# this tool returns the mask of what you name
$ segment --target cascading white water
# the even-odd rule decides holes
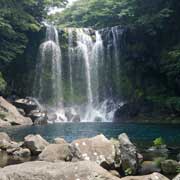
[[[73,102],[74,91],[73,84],[73,77],[72,66],[72,62],[73,64],[75,53],[74,55],[73,40],[73,30],[72,28],[68,28],[68,50],[69,62],[69,66],[70,82],[70,94]]]
[[[91,108],[93,105],[93,94],[92,90],[91,73],[91,65],[92,55],[93,43],[92,39],[90,35],[88,35],[88,29],[76,29],[77,36],[77,40],[78,48],[81,52],[84,60],[86,72],[87,94],[88,104]],[[81,55],[80,52],[79,55]]]
[[[115,105],[111,99],[99,93],[107,94],[103,89],[110,87],[111,89],[111,84],[106,85],[108,71],[109,67],[105,60],[105,50],[103,41],[100,33],[91,29],[72,28],[68,28],[63,31],[68,33],[68,63],[64,63],[66,68],[62,70],[66,78],[62,77],[61,60],[62,62],[61,51],[59,41],[58,32],[56,28],[52,26],[47,26],[45,41],[40,46],[40,53],[36,69],[36,77],[34,89],[35,95],[41,103],[48,106],[52,113],[55,122],[62,122],[70,121],[65,113],[63,105],[63,85],[67,88],[68,92],[64,92],[68,98],[70,108],[75,107],[76,111],[80,114],[81,121],[85,122],[104,121],[102,122],[112,121],[115,107]],[[111,39],[111,44],[107,48],[107,54],[109,59],[114,59],[116,76],[118,76],[119,70],[119,52],[118,45],[119,39],[117,26],[109,31],[108,39]],[[79,105],[76,100],[80,98],[82,98]]]
[[[65,119],[64,113],[63,110],[62,79],[62,74],[61,63],[62,59],[60,46],[59,43],[58,31],[57,30],[54,26],[48,25],[46,27],[46,35],[45,40],[40,46],[39,50],[39,54],[37,62],[35,78],[34,89],[34,95],[42,105],[46,107],[49,110],[56,112],[57,119]]]

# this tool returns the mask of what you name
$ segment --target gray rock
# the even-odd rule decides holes
[[[82,156],[83,160],[90,161],[94,161],[99,164],[105,164],[108,166],[110,166],[114,164],[116,154],[114,144],[103,135],[99,135],[92,138],[89,138],[76,140],[73,142],[72,143],[80,152]]]
[[[142,164],[140,170],[139,168],[139,172],[141,175],[145,175],[155,172],[161,172],[161,170],[157,165],[155,162],[151,161],[144,161]]]
[[[146,152],[148,152],[148,156],[152,159],[159,157],[163,157],[168,158],[168,155],[169,151],[166,146],[167,145],[162,145],[158,147],[153,146],[149,148]]]
[[[170,180],[168,178],[159,173],[153,173],[153,174],[142,176],[128,176],[124,178],[121,178],[121,180]]]
[[[119,180],[119,178],[112,175],[107,171],[94,162],[87,161],[83,161],[74,163],[70,162],[58,162],[54,163],[48,162],[42,162],[36,161],[34,162],[30,162],[17,165],[10,166],[0,169],[0,180]]]
[[[180,152],[177,156],[177,160],[180,161]]]
[[[73,116],[74,117],[70,120],[73,122],[80,122],[81,121],[80,116],[81,115],[77,115]]]
[[[11,104],[2,97],[0,97],[0,107],[1,115],[4,116],[0,119],[12,125],[32,125],[32,120],[29,118],[22,116],[19,112],[16,107]]]
[[[73,122],[79,122],[80,121],[80,117],[74,108],[66,108],[65,111],[65,116],[66,116],[68,121]]]
[[[8,127],[12,125],[8,122],[1,119],[0,120],[0,128]]]
[[[12,155],[20,157],[26,157],[24,158],[29,157],[31,156],[31,153],[29,149],[25,148],[26,149],[20,148],[12,153],[14,154]]]
[[[45,147],[49,145],[49,143],[39,135],[29,135],[24,138],[24,142],[23,147],[25,147],[29,149],[30,149],[30,150],[33,155],[37,155],[41,153],[45,148]]]
[[[34,124],[39,125],[47,124],[48,123],[48,119],[47,114],[46,112],[42,112],[39,110],[35,110],[31,111],[28,115],[28,117],[30,117],[34,123]]]
[[[7,133],[1,132],[0,133],[0,141],[5,140],[8,142],[12,141],[11,140],[11,139]]]
[[[18,147],[18,143],[11,141],[10,137],[5,133],[1,132],[3,133],[0,133],[0,149],[5,150],[14,148]]]
[[[73,157],[75,159],[81,159],[81,156],[78,154],[80,154],[76,148],[71,145],[67,144],[51,144],[45,148],[39,156],[39,159],[43,161],[49,161],[51,162],[60,160],[61,161],[72,161]]]
[[[173,179],[174,180],[180,180],[180,173]]]
[[[62,138],[55,138],[54,140],[54,144],[67,144],[67,142]]]
[[[166,160],[162,162],[161,163],[161,168],[164,174],[176,174],[177,168],[180,167],[180,165],[177,161],[173,160],[168,159],[170,160]]]
[[[13,103],[16,107],[24,110],[26,114],[27,114],[33,110],[35,110],[38,106],[33,100],[32,98],[26,98],[24,99],[18,99],[13,102]]]
[[[132,170],[132,174],[136,174],[139,164],[138,159],[138,153],[136,148],[131,142],[128,137],[124,132],[123,134],[119,135],[118,139],[119,141],[120,157],[120,158],[122,162],[122,167],[125,172],[127,169],[131,169]]]

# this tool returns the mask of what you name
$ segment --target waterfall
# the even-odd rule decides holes
[[[78,48],[80,51],[79,55],[83,54],[82,55],[84,60],[86,72],[86,77],[87,89],[87,93],[88,105],[91,106],[93,105],[93,94],[92,90],[91,73],[91,63],[92,57],[93,41],[91,37],[88,33],[88,29],[76,29],[77,37],[77,42]]]
[[[114,88],[111,86],[113,79],[112,74],[115,74],[115,78],[119,79],[119,73],[120,69],[119,56],[120,56],[119,49],[120,35],[121,33],[117,27],[111,28],[107,35],[107,48],[104,44],[101,32],[86,28],[72,28],[62,29],[59,33],[66,33],[66,38],[67,42],[62,41],[61,44],[66,43],[62,45],[63,49],[65,46],[67,54],[62,58],[61,51],[59,42],[63,36],[59,40],[59,35],[57,29],[53,26],[46,26],[46,36],[44,42],[40,45],[36,68],[34,88],[34,95],[40,102],[42,104],[47,107],[55,122],[70,121],[67,116],[72,116],[66,114],[71,111],[74,114],[79,114],[82,122],[107,121],[112,121],[113,116],[116,105],[107,92]],[[64,107],[63,99],[67,99],[66,103],[66,107]],[[66,44],[69,46],[66,48]]]
[[[39,55],[37,59],[36,71],[35,74],[34,90],[34,95],[38,100],[39,102],[45,106],[50,106],[54,108],[64,107],[63,106],[62,83],[62,76],[61,63],[62,59],[61,55],[61,51],[59,43],[58,31],[57,30],[54,26],[47,25],[46,30],[46,34],[45,41],[40,45],[39,50]]]
[[[73,102],[74,91],[73,84],[73,75],[72,68],[72,64],[74,60],[75,52],[74,54],[73,41],[73,30],[72,28],[68,28],[68,49],[69,65],[69,71],[70,77],[69,75],[70,79],[70,93],[72,101]]]

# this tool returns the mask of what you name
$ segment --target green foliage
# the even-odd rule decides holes
[[[180,173],[180,166],[178,166],[176,170],[177,173]]]
[[[160,168],[161,167],[161,163],[165,160],[167,159],[164,157],[157,157],[159,158],[155,158],[153,161],[155,162],[156,166]]]
[[[128,176],[133,174],[133,170],[130,168],[129,168],[125,170],[125,175]]]
[[[165,144],[164,139],[163,141],[162,137],[158,137],[160,138],[156,138],[153,142],[154,146],[159,147]]]
[[[147,25],[153,27],[152,24],[161,27],[162,22],[170,17],[173,12],[170,5],[171,5],[170,1],[166,0],[158,0],[149,2],[148,0],[104,0],[98,1],[100,0],[78,0],[74,5],[68,8],[58,15],[57,14],[50,17],[50,19],[55,21],[59,25],[65,27],[69,26],[73,26],[80,27],[80,26],[87,27],[91,27],[100,28],[109,26],[122,25]]]

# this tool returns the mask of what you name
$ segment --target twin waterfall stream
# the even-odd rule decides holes
[[[101,34],[99,31],[95,31],[91,29],[79,28],[71,28],[63,29],[67,36],[66,38],[68,47],[66,47],[67,53],[67,58],[62,57],[63,52],[61,46],[61,42],[58,31],[54,26],[48,25],[46,27],[46,36],[44,42],[40,45],[36,68],[33,94],[42,105],[42,106],[46,108],[49,114],[54,117],[54,122],[74,122],[78,121],[85,122],[111,122],[113,118],[114,112],[117,107],[117,104],[113,102],[111,98],[106,97],[106,92],[102,91],[107,87],[102,87],[103,82],[107,81],[105,63],[105,54],[112,56],[109,51],[105,52],[104,46]],[[115,60],[115,66],[114,70],[117,77],[119,72],[117,40],[117,33],[116,28],[112,28],[111,33],[107,36],[111,35],[113,40],[112,45],[114,49],[113,55]],[[72,117],[68,118],[68,113],[72,114]],[[64,63],[67,68],[62,67]],[[64,100],[68,98],[68,103]],[[73,115],[77,117],[73,120]],[[100,75],[104,77],[100,79]],[[81,99],[80,103],[78,99]]]

